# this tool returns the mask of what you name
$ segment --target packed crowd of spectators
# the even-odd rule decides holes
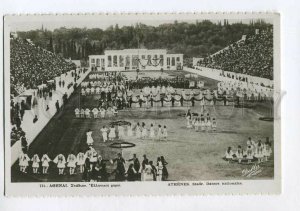
[[[11,147],[15,142],[20,141],[21,141],[21,146],[26,149],[27,147],[27,142],[25,134],[21,126],[25,112],[25,111],[27,108],[27,106],[24,100],[23,99],[21,103],[14,103],[12,100],[10,105],[11,109],[10,111],[11,113],[10,115],[12,127],[11,134]]]
[[[199,65],[231,72],[241,73],[264,78],[273,79],[273,35],[272,31],[262,31],[262,32],[252,35],[247,36],[246,39],[242,40],[231,45],[225,49],[221,52],[206,58],[203,61],[199,62]]]
[[[11,89],[11,94],[15,96],[15,95],[19,94],[20,90],[35,88],[49,80],[51,80],[56,77],[75,68],[75,65],[69,62],[65,61],[65,59],[51,52],[34,45],[25,40],[19,39],[11,39],[10,43],[11,45],[10,57]]]

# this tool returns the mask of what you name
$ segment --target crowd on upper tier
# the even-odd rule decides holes
[[[273,35],[272,31],[268,30],[269,31],[263,31],[256,34],[247,36],[246,39],[242,40],[231,45],[225,49],[221,52],[206,58],[201,62],[199,62],[199,65],[204,66],[211,68],[220,69],[226,71],[236,72],[264,78],[273,79]]]
[[[75,65],[69,62],[65,61],[65,59],[51,52],[34,45],[25,40],[20,39],[16,38],[10,40],[10,69],[11,77],[10,75],[11,85],[11,95],[17,95],[21,90],[35,88],[49,80],[51,80],[63,73],[67,72],[76,68]]]

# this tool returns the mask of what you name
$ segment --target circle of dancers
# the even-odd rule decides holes
[[[84,154],[81,150],[77,155],[72,152],[65,157],[63,154],[59,154],[52,159],[50,159],[47,153],[43,154],[41,159],[38,154],[34,154],[32,158],[29,158],[28,154],[24,151],[19,155],[19,162],[20,172],[27,174],[31,165],[33,175],[36,174],[48,175],[49,173],[48,168],[53,165],[55,166],[59,175],[71,175],[82,174],[82,181],[89,181],[93,182],[100,181],[109,181],[110,176],[114,174],[114,181],[167,181],[169,174],[167,168],[168,163],[163,156],[157,157],[156,163],[148,159],[148,157],[144,154],[141,164],[135,153],[132,158],[125,160],[119,152],[116,158],[108,160],[99,155],[93,147],[89,146],[88,150]],[[107,170],[107,163],[116,167],[110,174]],[[128,162],[128,166],[127,171],[124,163]]]
[[[242,148],[242,146],[238,145],[236,149],[233,149],[230,145],[227,149],[225,153],[224,159],[229,163],[237,161],[239,163],[252,163],[256,161],[259,163],[267,162],[272,154],[272,146],[268,136],[265,142],[260,141],[262,140],[255,141],[250,137],[249,137],[245,148]]]

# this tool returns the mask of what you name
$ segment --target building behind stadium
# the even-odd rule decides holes
[[[181,70],[183,67],[183,54],[168,54],[166,49],[150,49],[152,50],[144,49],[126,49],[122,50],[105,50],[103,55],[89,55],[89,64],[90,68],[101,71],[113,71],[152,70]]]

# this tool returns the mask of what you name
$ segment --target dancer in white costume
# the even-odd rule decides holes
[[[142,177],[143,180],[141,181],[153,181],[153,177],[152,168],[150,164],[149,166],[149,162],[145,162],[145,167],[142,171],[143,176]]]
[[[93,138],[92,137],[92,130],[91,132],[90,128],[86,134],[87,138],[87,144],[88,146],[92,146],[94,142]]]
[[[118,110],[116,106],[113,106],[112,110],[113,114],[115,117],[118,116]]]
[[[69,174],[72,175],[73,175],[76,167],[76,156],[72,153],[68,155],[67,162],[68,162],[67,167],[69,167]]]
[[[94,94],[95,92],[95,88],[93,86],[91,89],[91,94]]]
[[[258,164],[259,163],[263,162],[264,157],[263,152],[263,146],[261,142],[261,140],[259,140],[257,146],[255,154],[255,156],[258,160]]]
[[[263,153],[265,162],[266,160],[267,162],[272,153],[271,144],[269,142],[265,142],[264,144]]]
[[[85,111],[86,110],[82,109],[80,111],[80,117],[83,118],[85,117]]]
[[[212,128],[213,132],[215,132],[217,127],[217,123],[215,118],[213,118],[212,121]]]
[[[36,153],[32,158],[31,160],[32,162],[33,173],[36,174],[38,173],[38,169],[40,165],[40,160],[38,155]]]
[[[195,131],[198,132],[199,131],[200,123],[200,118],[196,118],[195,125]]]
[[[248,163],[251,163],[253,159],[253,146],[252,145],[248,145],[247,148],[246,153],[247,151],[247,157]]]
[[[81,173],[85,172],[84,171],[84,167],[85,161],[86,158],[84,153],[83,152],[79,152],[77,155],[77,165],[79,166],[80,172]]]
[[[115,140],[116,137],[115,128],[114,126],[111,126],[109,134],[109,140],[111,141]]]
[[[28,167],[30,159],[27,154],[22,152],[19,157],[19,161],[20,171],[24,173],[28,173],[26,171],[27,166]]]
[[[51,160],[47,154],[46,152],[42,157],[41,162],[42,160],[42,170],[43,168],[42,172],[43,174],[47,174],[48,173],[49,163]]]
[[[92,111],[93,115],[94,118],[98,118],[98,116],[99,110],[96,108],[95,107]]]
[[[123,139],[125,137],[124,128],[121,124],[118,126],[118,137],[119,139]]]
[[[64,155],[60,154],[58,155],[57,155],[53,161],[53,162],[57,164],[58,171],[59,175],[63,175],[65,167],[66,161]]]
[[[162,131],[162,135],[165,140],[167,140],[168,134],[166,125],[164,125],[164,127]]]
[[[76,118],[80,118],[80,111],[77,107],[75,110],[75,114]]]
[[[154,124],[151,124],[150,129],[150,137],[153,141],[155,138],[155,131],[153,125]]]
[[[144,140],[147,136],[147,134],[148,132],[144,122],[142,124],[142,130],[141,128],[142,132],[142,137]]]
[[[241,163],[242,160],[244,155],[243,156],[243,151],[240,145],[239,145],[237,150],[235,154],[239,164],[240,163]]]
[[[225,157],[229,164],[230,160],[231,162],[233,158],[233,153],[231,147],[228,147],[228,148],[225,153]]]
[[[106,112],[104,108],[101,108],[100,111],[101,118],[105,118],[105,114]]]
[[[142,136],[141,132],[141,128],[139,123],[138,122],[135,130],[136,130],[136,137],[137,139],[141,138],[141,134]]]
[[[202,115],[201,113],[200,123],[201,127],[201,131],[205,131],[206,127],[205,119]]]
[[[90,146],[88,150],[86,151],[85,156],[88,160],[89,158],[90,163],[89,170],[92,170],[93,164],[91,161],[95,159],[93,158],[95,153],[97,153],[94,148]]]
[[[107,130],[106,126],[102,126],[104,127],[100,130],[102,134],[103,140],[103,142],[106,142],[108,138],[107,135],[108,128]]]
[[[190,116],[186,116],[187,126],[188,129],[192,128],[191,119],[191,117]]]
[[[212,124],[210,120],[211,119],[207,119],[206,124],[206,131],[209,132],[210,132],[212,128]]]
[[[133,135],[132,126],[131,122],[128,126],[127,124],[127,135],[128,137],[132,137]]]
[[[162,161],[161,163],[161,159],[159,156],[157,159],[157,168],[156,166],[157,170],[157,179],[156,177],[157,181],[162,181],[163,166]]]
[[[85,116],[86,118],[90,118],[91,117],[90,114],[90,109],[86,108],[85,111]]]
[[[157,138],[159,140],[163,139],[162,138],[162,130],[161,125],[158,125]]]

